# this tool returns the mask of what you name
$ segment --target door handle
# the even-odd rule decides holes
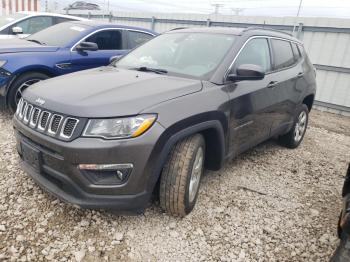
[[[267,86],[267,88],[273,88],[279,83],[276,81],[271,81]]]
[[[297,77],[300,78],[301,78],[305,75],[303,74],[305,73],[302,72],[298,73]]]

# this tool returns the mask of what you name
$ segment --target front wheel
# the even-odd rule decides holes
[[[186,138],[175,145],[167,159],[162,171],[160,183],[160,202],[161,208],[171,215],[183,217],[191,212],[195,205],[198,195],[200,183],[204,168],[205,152],[205,142],[203,136],[197,133],[196,135]]]
[[[50,77],[42,73],[37,72],[33,72],[31,73],[27,73],[22,75],[18,77],[10,87],[9,91],[7,95],[7,100],[8,106],[11,112],[13,113],[16,111],[17,105],[22,96],[22,92],[31,85],[43,80],[47,79]]]
[[[303,139],[305,135],[308,124],[309,112],[308,107],[304,104],[302,104],[296,113],[293,126],[290,131],[286,134],[279,137],[278,139],[281,144],[289,148],[296,148],[299,146]]]

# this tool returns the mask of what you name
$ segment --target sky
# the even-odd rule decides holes
[[[89,2],[98,4],[101,8],[107,12],[109,3],[109,11],[138,12],[151,12],[174,13],[193,13],[210,14],[215,12],[215,4],[221,5],[217,11],[221,14],[225,14],[229,15],[236,14],[250,16],[296,16],[300,0],[108,0],[86,0]],[[300,16],[323,17],[327,17],[350,18],[350,0],[302,0]],[[74,2],[74,0],[48,0],[50,9],[62,9],[69,4]],[[46,1],[42,0],[42,6]]]

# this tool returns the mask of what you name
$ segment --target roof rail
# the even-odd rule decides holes
[[[251,30],[267,30],[276,32],[288,35],[294,37],[292,34],[287,32],[275,29],[269,28],[267,27],[269,26],[265,27],[261,27],[256,26],[252,27],[248,27],[246,28],[241,32],[245,32]]]
[[[189,27],[178,27],[176,28],[175,28],[168,30],[168,32],[177,30],[186,29]]]

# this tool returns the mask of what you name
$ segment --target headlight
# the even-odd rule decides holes
[[[91,119],[88,123],[82,136],[89,137],[99,137],[107,139],[134,138],[141,135],[145,132],[152,126],[156,119],[156,115],[140,115],[138,116],[125,118],[107,119]]]
[[[0,60],[0,68],[4,66],[7,62],[6,60]]]

